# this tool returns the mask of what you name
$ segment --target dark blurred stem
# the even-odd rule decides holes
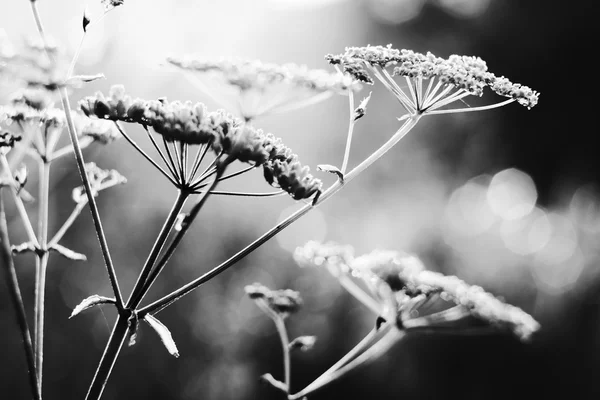
[[[38,384],[41,390],[42,386],[43,370],[44,332],[45,292],[45,286],[48,261],[49,254],[47,250],[48,230],[48,205],[50,169],[50,163],[41,159],[39,163],[39,200],[38,223],[38,237],[40,248],[36,255],[35,300],[34,313],[35,356],[38,379]]]
[[[228,164],[217,161],[217,172],[208,190],[203,192],[188,214],[186,215],[185,220],[181,225],[181,229],[177,233],[156,266],[151,272],[147,280],[144,285],[139,301],[134,305],[137,307],[154,282],[165,266],[185,235],[194,220],[210,195],[211,190],[217,186],[220,178],[224,173]]]
[[[4,190],[0,187],[0,259],[4,266],[5,276],[12,302],[15,309],[15,313],[22,338],[28,369],[29,381],[34,399],[41,400],[41,395],[36,372],[34,351],[29,328],[27,322],[26,314],[13,261],[11,249],[8,234],[8,230],[2,195]]]
[[[281,340],[284,360],[284,372],[286,391],[289,395],[290,390],[291,376],[291,366],[290,357],[289,340],[284,320],[281,316],[277,315],[274,321],[279,335]]]
[[[127,335],[128,329],[128,318],[125,312],[121,312],[114,327],[93,379],[88,391],[86,398],[86,400],[98,400],[100,399],[113,367],[119,354]]]
[[[160,299],[143,308],[138,310],[139,318],[143,318],[147,313],[156,313],[173,303],[194,290],[209,280],[218,275],[245,257],[281,231],[328,199],[340,190],[343,186],[361,173],[393,147],[398,142],[417,124],[421,117],[420,113],[409,117],[393,136],[377,150],[347,174],[344,179],[343,184],[339,179],[319,196],[317,200],[307,204],[303,207],[279,223],[253,242],[224,262],[203,275]]]
[[[135,309],[145,294],[146,282],[163,247],[168,238],[169,234],[176,222],[178,216],[184,206],[186,201],[190,194],[189,191],[179,189],[176,199],[168,215],[156,240],[138,278],[133,290],[130,298],[127,303],[127,308]]]

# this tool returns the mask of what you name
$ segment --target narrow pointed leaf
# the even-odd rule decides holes
[[[85,299],[78,305],[75,307],[70,316],[69,319],[79,314],[83,311],[95,306],[103,304],[116,304],[116,300],[114,298],[110,298],[98,295],[92,295]]]
[[[370,100],[372,92],[370,92],[368,96],[362,100],[358,107],[354,110],[354,115],[353,120],[355,121],[363,117],[366,113],[366,111],[367,105]]]
[[[296,338],[291,342],[288,344],[290,350],[299,350],[304,351],[302,352],[308,351],[313,348],[316,341],[316,336],[301,336]]]
[[[68,79],[65,83],[68,85],[78,86],[82,84],[82,83],[86,83],[101,79],[106,79],[104,74],[100,73],[99,74],[91,75],[80,75],[74,76]]]
[[[91,21],[89,17],[88,16],[88,12],[87,8],[84,10],[82,23],[83,29],[83,31],[86,32],[87,30],[87,28]]]
[[[176,345],[168,328],[152,315],[149,314],[144,317],[144,319],[157,333],[170,354],[176,357],[179,357],[179,353]]]
[[[87,258],[84,254],[78,253],[63,246],[59,244],[55,244],[48,250],[54,251],[60,254],[66,258],[69,259],[76,261],[85,261],[88,259]]]
[[[338,179],[342,182],[344,181],[344,175],[341,170],[337,167],[332,165],[324,164],[319,164],[321,165],[317,165],[317,170],[322,171],[328,172],[337,175]]]
[[[276,379],[269,373],[268,373],[261,376],[260,379],[264,382],[269,384],[275,388],[280,390],[287,394],[288,390],[287,389],[287,385],[284,383]]]

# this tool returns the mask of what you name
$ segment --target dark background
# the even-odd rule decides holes
[[[458,275],[523,308],[539,320],[543,328],[527,345],[505,335],[460,336],[411,334],[382,358],[347,375],[310,398],[461,399],[555,398],[590,399],[600,396],[598,380],[600,361],[599,275],[600,203],[597,193],[599,163],[594,115],[598,24],[590,2],[481,0],[486,5],[478,14],[458,13],[479,1],[310,1],[178,1],[131,1],[107,15],[102,27],[92,28],[78,68],[81,73],[103,72],[108,80],[91,84],[73,94],[73,100],[121,82],[134,97],[200,100],[216,107],[177,73],[159,65],[166,54],[199,53],[207,57],[238,56],[328,68],[322,56],[350,45],[387,44],[446,57],[452,54],[476,55],[486,60],[491,71],[541,92],[539,105],[530,111],[515,104],[486,112],[430,117],[383,159],[327,203],[219,277],[160,314],[177,343],[182,356],[176,360],[167,353],[154,333],[145,326],[135,347],[124,348],[105,391],[105,399],[230,399],[281,398],[279,393],[258,383],[258,376],[267,372],[282,377],[280,342],[270,321],[244,296],[243,286],[258,280],[271,287],[290,287],[303,293],[306,307],[289,321],[290,335],[315,334],[319,337],[315,350],[293,357],[292,386],[299,391],[344,354],[371,329],[372,317],[325,272],[297,268],[289,251],[310,239],[332,240],[353,245],[359,255],[377,247],[419,254],[430,268]],[[78,301],[94,293],[111,294],[89,215],[85,212],[62,243],[89,256],[86,265],[51,257],[48,280],[44,394],[47,399],[83,399],[115,317],[109,307],[66,319]],[[99,204],[124,293],[128,293],[176,193],[123,141],[107,147],[87,149],[86,157],[107,168],[116,168],[129,178],[128,185],[102,193]],[[509,168],[520,170],[535,182],[537,209],[569,228],[537,254],[515,255],[502,245],[496,225],[466,240],[444,224],[455,190]],[[288,197],[271,199],[216,198],[210,202],[149,297],[155,298],[189,281],[236,252],[298,206]],[[341,163],[347,123],[347,102],[337,97],[320,105],[256,122],[281,137],[308,165]],[[5,284],[0,281],[0,399],[28,399],[25,363]],[[357,128],[352,161],[365,157],[397,128],[397,102],[377,85],[366,118]],[[48,32],[71,49],[78,44],[82,3],[74,1],[39,2]],[[70,190],[79,184],[73,160],[64,160],[55,166],[51,199],[51,226],[58,227],[71,211]],[[36,34],[27,1],[3,2],[0,8],[0,25],[15,42]],[[33,258],[24,255],[17,264],[28,310],[33,304]],[[575,242],[573,256],[555,253],[566,236]],[[269,190],[259,175],[239,184],[260,191]],[[21,238],[20,223],[15,218],[10,227],[15,243]],[[482,102],[498,100],[488,93]]]

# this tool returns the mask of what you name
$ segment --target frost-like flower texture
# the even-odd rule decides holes
[[[12,95],[11,102],[12,104],[16,105],[20,104],[25,105],[40,111],[50,107],[54,104],[54,100],[49,92],[43,89],[35,89],[25,88],[27,89],[22,89]]]
[[[338,277],[342,274],[350,273],[349,265],[354,261],[354,251],[352,247],[338,244],[334,242],[321,243],[316,241],[309,241],[304,246],[296,248],[294,255],[294,259],[300,267],[318,266],[316,267],[326,266],[333,276]]]
[[[363,47],[347,47],[344,53],[337,55],[327,55],[326,59],[333,65],[339,65],[344,71],[360,81],[369,84],[374,84],[373,77],[379,79],[398,99],[410,113],[426,113],[455,102],[469,95],[482,97],[485,86],[501,96],[508,97],[529,109],[537,105],[539,93],[526,86],[510,82],[507,78],[499,77],[488,71],[486,63],[480,57],[452,55],[446,59],[437,57],[431,53],[423,54],[406,49],[398,50],[388,46],[369,46]],[[408,83],[408,93],[397,84],[393,78],[394,76],[405,77]],[[424,87],[425,82],[428,86]]]
[[[374,294],[388,312],[395,309],[395,318],[401,330],[425,326],[434,328],[438,325],[472,316],[495,326],[509,329],[522,340],[526,340],[539,328],[539,324],[529,315],[519,308],[502,302],[479,286],[470,285],[454,276],[446,276],[440,273],[425,270],[423,265],[417,257],[409,255],[398,256],[395,252],[378,251],[356,258],[350,266],[363,278]],[[454,304],[455,306],[430,315],[420,315],[420,307],[429,301]],[[391,318],[388,314],[383,318]]]
[[[298,292],[290,289],[276,290],[272,290],[259,283],[255,283],[244,288],[250,298],[257,302],[258,306],[265,306],[277,315],[284,316],[284,317],[292,313],[297,312],[302,304],[302,300]]]
[[[284,160],[278,159],[268,160],[264,165],[264,176],[268,183],[275,187],[281,188],[290,194],[296,200],[309,198],[313,195],[321,190],[322,186],[322,181],[316,178],[311,174],[309,166],[304,166],[298,161],[297,156],[294,154]]]
[[[302,106],[306,100],[307,105],[326,98],[330,93],[346,94],[349,90],[356,91],[360,89],[360,85],[350,76],[334,73],[319,69],[311,69],[304,65],[264,63],[258,60],[234,59],[207,60],[192,55],[181,57],[171,57],[167,59],[170,64],[191,73],[201,80],[197,82],[201,89],[225,106],[236,104],[239,108],[240,115],[249,120],[276,110],[280,111],[291,106]]]

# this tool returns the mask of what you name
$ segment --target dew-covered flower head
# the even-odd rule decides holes
[[[498,77],[489,71],[485,62],[480,57],[453,55],[446,59],[438,57],[429,52],[424,54],[404,49],[400,50],[387,46],[369,46],[363,47],[347,47],[344,53],[337,55],[327,55],[326,59],[332,64],[338,66],[344,71],[363,83],[373,84],[375,77],[392,93],[410,114],[427,114],[447,112],[455,112],[459,110],[438,110],[441,108],[455,103],[468,96],[482,96],[486,87],[497,94],[512,99],[508,101],[477,109],[485,109],[502,105],[515,101],[529,109],[537,105],[539,93],[526,86],[514,83],[504,77]],[[404,78],[405,82],[401,84],[397,78]],[[462,110],[475,111],[475,108]]]

